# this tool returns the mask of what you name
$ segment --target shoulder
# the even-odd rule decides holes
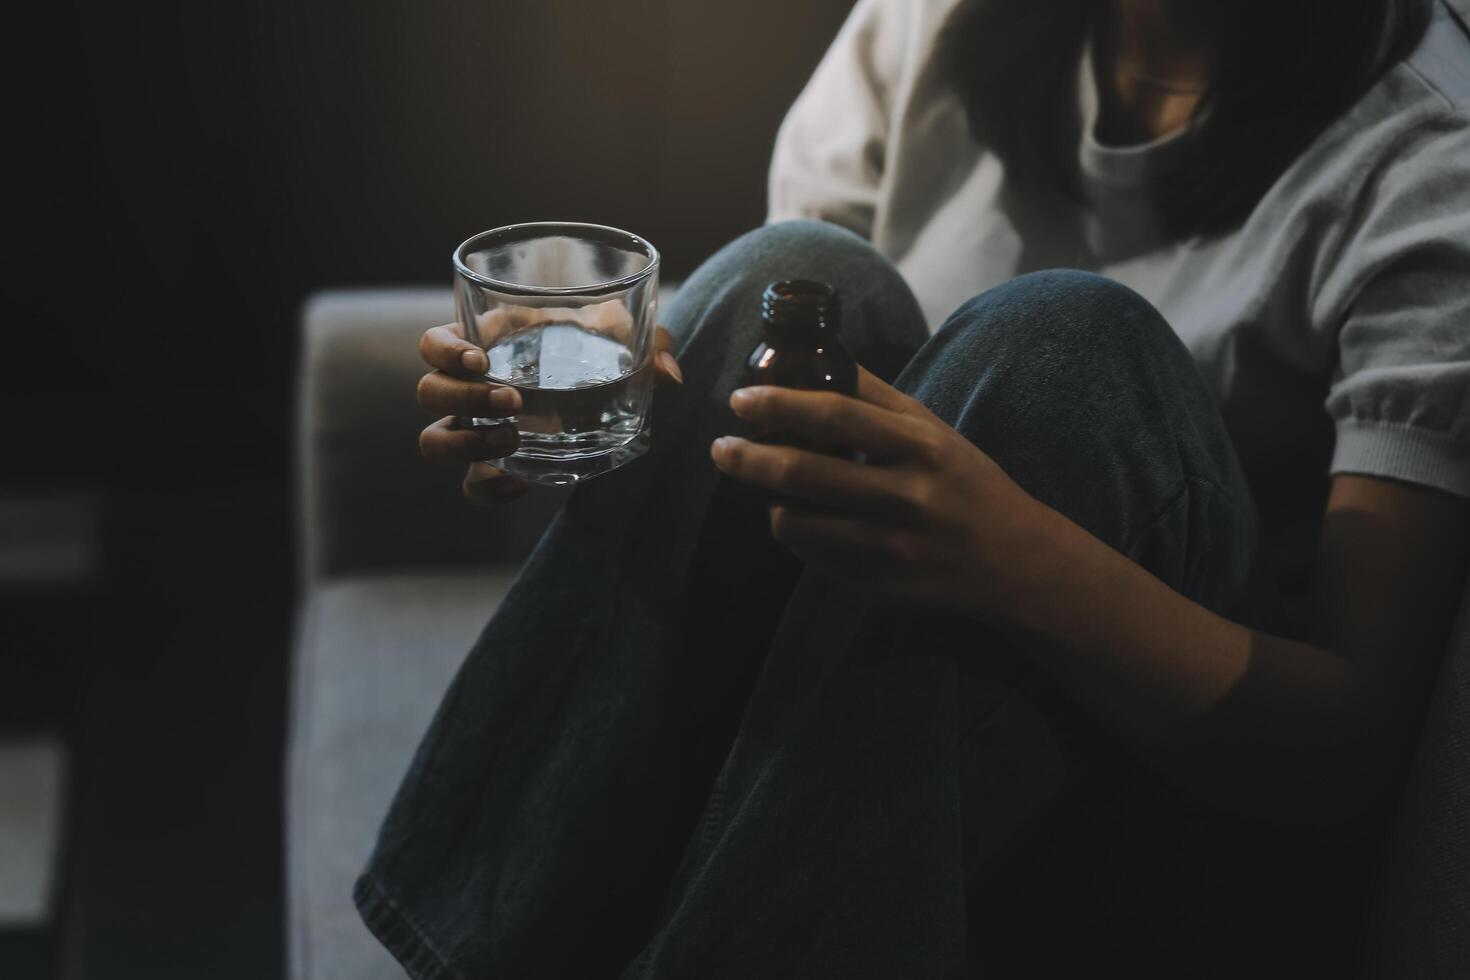
[[[1424,122],[1447,116],[1464,116],[1470,109],[1470,21],[1459,8],[1470,7],[1470,0],[1434,0],[1431,20],[1422,39],[1408,55],[1388,69],[1376,83],[1333,128],[1359,130],[1375,124],[1400,129],[1414,128]]]
[[[922,58],[956,8],[991,0],[857,0],[839,38],[848,40],[882,53],[895,62],[903,61],[910,62]]]
[[[1347,121],[1362,126],[1364,135],[1376,129],[1380,136],[1364,140],[1363,151],[1375,159],[1367,184],[1381,204],[1416,204],[1422,212],[1459,210],[1470,201],[1470,22],[1464,11],[1470,8],[1470,0],[1436,0],[1433,18],[1422,41],[1406,58],[1390,69],[1359,106],[1358,118]],[[1458,222],[1463,233],[1466,222]]]
[[[1340,325],[1369,284],[1413,272],[1417,289],[1432,276],[1434,296],[1463,292],[1470,283],[1470,38],[1444,0],[1435,0],[1436,11],[1428,31],[1415,50],[1388,70],[1369,91],[1314,139],[1252,212],[1240,242],[1258,246],[1266,242],[1285,251],[1266,248],[1285,268],[1288,254],[1305,262],[1306,273],[1297,280],[1312,310],[1314,322]]]
[[[1397,78],[1408,87],[1420,89],[1430,100],[1451,111],[1464,111],[1470,108],[1470,0],[1435,0],[1433,18],[1422,41],[1408,57],[1388,73],[1385,82]]]
[[[866,22],[881,23],[891,27],[913,27],[944,20],[956,7],[977,5],[983,3],[995,2],[995,0],[856,0],[850,19]]]
[[[1386,71],[1373,87],[1317,137],[1289,171],[1282,185],[1309,200],[1324,194],[1372,211],[1374,203],[1384,204],[1385,188],[1433,187],[1463,201],[1470,190],[1470,28],[1455,7],[1470,5],[1470,0],[1435,0],[1433,18],[1423,39],[1409,55]]]
[[[839,90],[867,94],[886,116],[912,87],[915,77],[930,60],[943,26],[956,8],[990,0],[857,0],[839,32],[829,48],[818,71],[830,83],[825,87],[824,102],[828,110]]]

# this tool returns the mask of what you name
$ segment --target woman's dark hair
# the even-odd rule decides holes
[[[1195,111],[1196,132],[1153,196],[1165,229],[1177,236],[1216,233],[1237,225],[1305,147],[1423,37],[1434,0],[1218,0],[1227,26],[1214,76]],[[973,134],[1016,170],[1049,187],[1082,199],[1077,165],[1077,77],[1083,45],[1105,9],[1102,0],[965,0],[952,12],[939,41],[941,62],[965,104]]]

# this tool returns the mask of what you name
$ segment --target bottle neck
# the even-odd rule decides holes
[[[798,347],[819,346],[836,338],[837,330],[831,326],[793,325],[766,321],[764,325],[765,340],[770,346],[787,347]]]
[[[809,280],[788,280],[770,284],[762,295],[762,317],[768,343],[775,345],[788,345],[819,342],[835,335],[840,325],[840,302],[836,291],[830,284]]]

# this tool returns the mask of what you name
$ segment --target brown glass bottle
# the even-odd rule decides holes
[[[840,296],[831,284],[809,280],[787,280],[769,284],[762,295],[762,318],[765,339],[749,355],[746,383],[750,385],[776,385],[793,388],[834,392],[851,396],[856,395],[858,366],[856,360],[840,341]],[[767,430],[755,434],[761,441],[801,444],[788,433]],[[844,450],[826,447],[810,447],[845,456],[852,455]]]
[[[830,284],[808,280],[789,280],[768,284],[762,298],[763,340],[749,356],[747,383],[751,385],[768,384],[803,389],[832,391],[848,395],[856,395],[857,363],[838,337],[840,326],[840,297]]]

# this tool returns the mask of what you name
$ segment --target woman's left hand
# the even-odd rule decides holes
[[[710,450],[716,466],[729,476],[770,489],[784,497],[770,508],[773,536],[810,565],[896,601],[926,610],[996,619],[1022,600],[1043,517],[1050,512],[1016,485],[993,460],[914,399],[860,369],[857,397],[768,386],[737,389],[729,401],[736,415],[759,428],[789,432],[811,445],[842,446],[865,454],[863,463],[784,445],[760,443],[733,436],[717,439]]]

